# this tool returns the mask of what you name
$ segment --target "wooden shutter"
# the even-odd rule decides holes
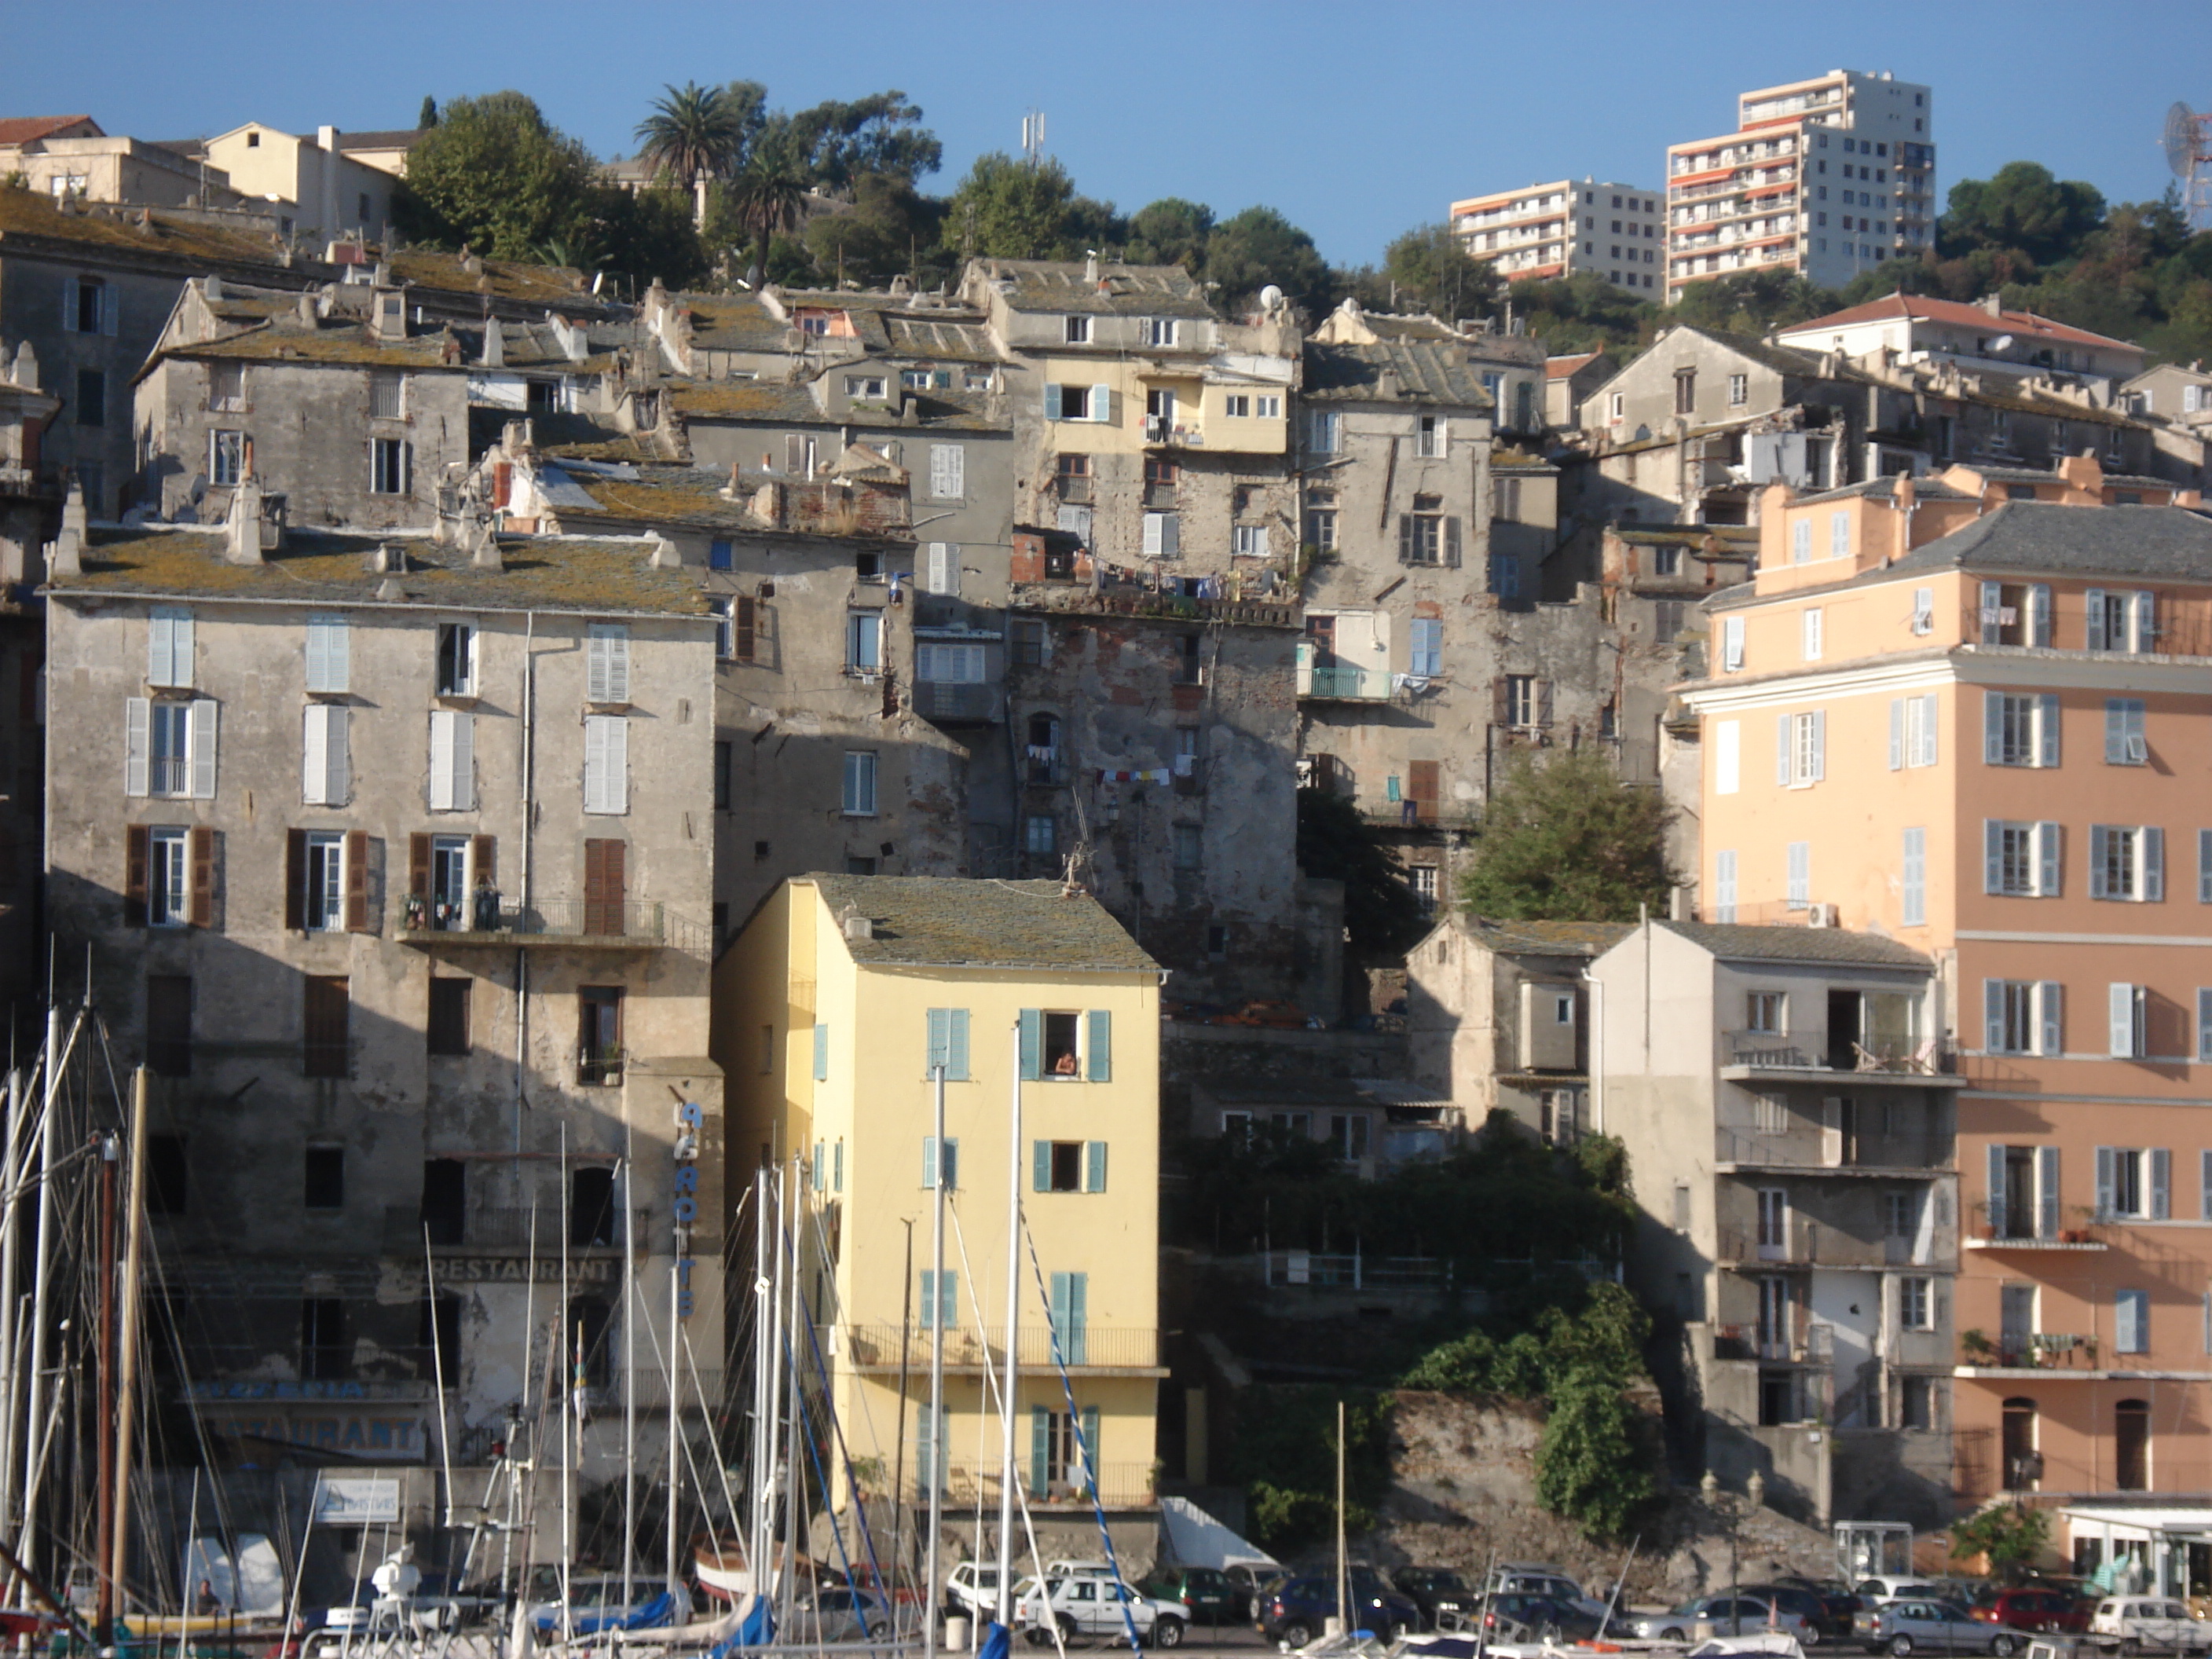
[[[965,1081],[969,1079],[969,1010],[960,1008],[948,1011],[947,1047],[947,1077],[949,1080]]]
[[[150,700],[145,697],[132,697],[126,700],[125,738],[125,787],[128,797],[147,797],[150,791]]]
[[[2036,1151],[2038,1214],[2035,1229],[2039,1237],[2056,1240],[2061,1229],[2060,1187],[2059,1183],[2060,1149],[2054,1146],[2041,1146]]]
[[[1414,760],[1408,763],[1407,777],[1407,797],[1415,806],[1417,817],[1424,821],[1434,819],[1438,801],[1440,763],[1434,761]]]
[[[1041,1193],[1051,1191],[1052,1182],[1052,1143],[1042,1139],[1032,1141],[1032,1163],[1033,1190]]]
[[[212,699],[195,699],[190,705],[191,793],[193,799],[210,799],[215,797],[216,775],[217,705]]]
[[[738,596],[734,601],[732,625],[732,657],[735,660],[749,662],[754,659],[757,623],[757,601],[750,597]]]
[[[431,894],[433,838],[429,834],[410,834],[410,842],[409,891],[410,896],[427,902]]]
[[[146,826],[132,825],[126,827],[126,865],[125,886],[124,925],[130,927],[145,927],[148,922],[149,834]]]
[[[1111,1012],[1108,1010],[1088,1011],[1086,1071],[1087,1081],[1100,1083],[1111,1081],[1112,1073],[1111,1047]]]
[[[1457,568],[1462,564],[1462,520],[1455,515],[1444,520],[1445,562],[1448,567]]]
[[[585,842],[584,933],[595,935],[614,935],[623,933],[623,908],[624,900],[626,844],[619,840],[594,838]]]
[[[1085,1193],[1103,1193],[1107,1190],[1108,1143],[1103,1140],[1095,1140],[1085,1143]]]
[[[194,826],[190,832],[189,852],[190,863],[189,919],[192,927],[205,927],[213,926],[213,900],[216,878],[216,832],[208,826]]]
[[[1536,682],[1537,704],[1536,721],[1539,728],[1548,728],[1554,721],[1554,683],[1547,679]]]
[[[449,757],[450,777],[448,787],[449,805],[456,811],[475,811],[473,749],[473,714],[458,711],[451,715],[452,726]]]
[[[587,701],[595,703],[619,703],[629,702],[629,641],[627,630],[617,624],[593,624],[587,633]]]
[[[287,832],[285,927],[292,931],[305,931],[306,891],[307,861],[307,831],[294,829]],[[424,885],[427,891],[427,864]]]
[[[1413,523],[1410,514],[1400,514],[1398,521],[1398,562],[1402,564],[1413,563]]]
[[[366,832],[356,830],[346,833],[343,848],[344,869],[344,927],[347,932],[362,933],[369,931],[368,897],[368,836]]]

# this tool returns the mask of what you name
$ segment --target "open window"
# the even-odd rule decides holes
[[[1079,1036],[1079,1018],[1074,1012],[1045,1012],[1042,1016],[1042,1068],[1046,1077],[1074,1079],[1080,1075]]]

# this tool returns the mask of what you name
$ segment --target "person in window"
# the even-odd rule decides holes
[[[500,905],[500,893],[489,877],[480,877],[474,892],[473,928],[478,932],[494,932],[499,929]]]
[[[1061,1054],[1055,1061],[1053,1067],[1054,1074],[1060,1076],[1074,1077],[1078,1072],[1078,1062],[1076,1054],[1071,1050]]]

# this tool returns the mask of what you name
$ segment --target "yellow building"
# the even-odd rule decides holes
[[[983,1374],[1005,1352],[1009,1187],[1018,1168],[1022,1212],[1035,1252],[1021,1255],[1017,1407],[1021,1474],[1032,1505],[1083,1501],[1074,1429],[1084,1431],[1109,1507],[1151,1503],[1159,1347],[1157,1318],[1159,969],[1091,895],[1055,882],[814,875],[784,882],[758,908],[716,966],[714,1051],[727,1068],[732,1206],[750,1188],[744,1163],[799,1167],[806,1258],[799,1283],[817,1328],[848,1451],[873,1493],[902,1465],[908,1499],[924,1499],[929,1466],[939,1466],[949,1509],[997,1504],[1000,1429]],[[933,1068],[945,1067],[945,1272],[940,1283],[931,1268],[932,1200],[937,1162]],[[945,1326],[945,1419],[929,1424],[927,1377],[933,1312]],[[1022,1080],[1020,1145],[1009,1144],[1016,1073]],[[1048,1314],[1067,1367],[1066,1388],[1053,1364]]]

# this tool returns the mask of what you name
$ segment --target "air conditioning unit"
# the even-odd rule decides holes
[[[1808,926],[1814,927],[1835,927],[1839,926],[1838,907],[1832,903],[1815,903],[1809,906],[1808,915]]]

